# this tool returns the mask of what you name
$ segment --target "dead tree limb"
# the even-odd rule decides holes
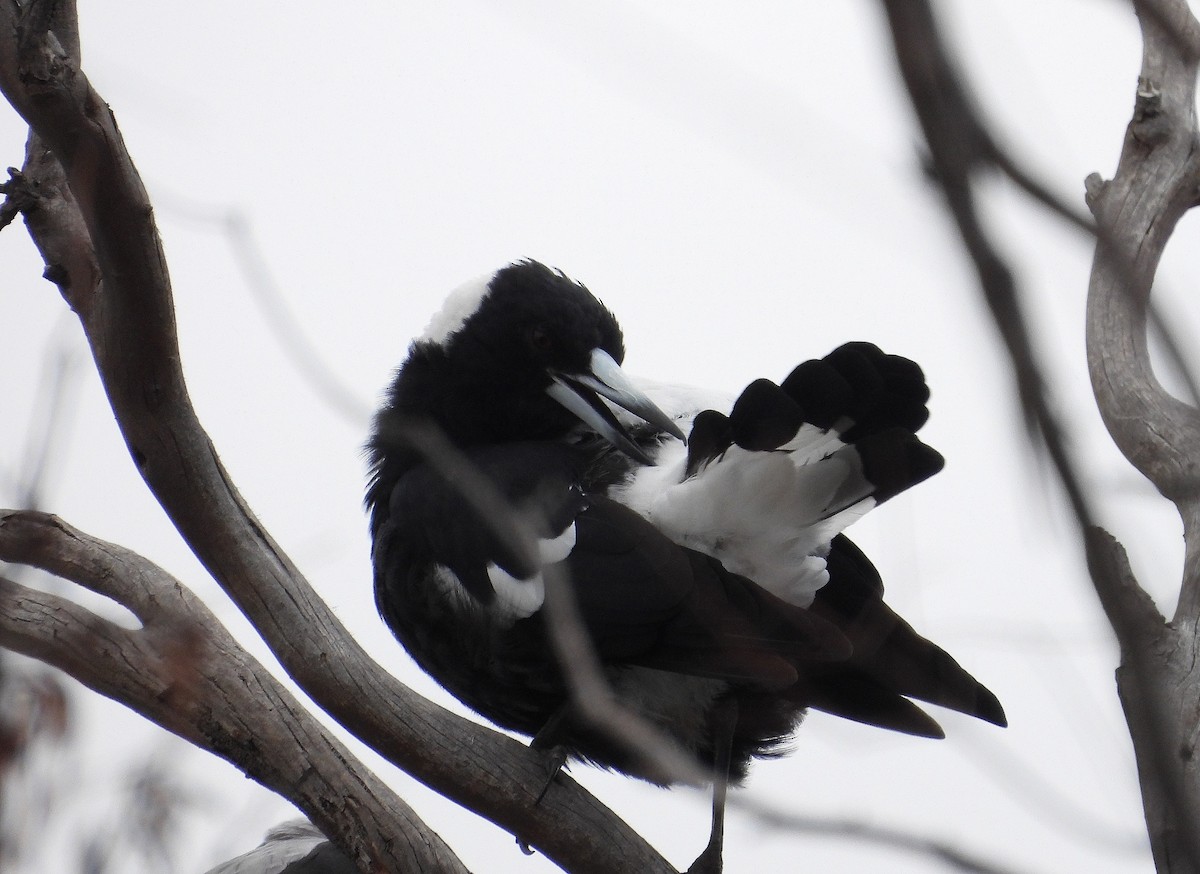
[[[1100,531],[1093,534],[1089,556],[1100,597],[1121,645],[1122,665],[1117,674],[1118,688],[1132,735],[1152,849],[1158,872],[1200,872],[1200,767],[1195,756],[1200,734],[1200,665],[1195,658],[1200,607],[1200,410],[1169,395],[1154,376],[1149,357],[1147,314],[1154,279],[1161,257],[1180,217],[1197,202],[1200,189],[1200,137],[1195,113],[1197,62],[1200,57],[1200,26],[1183,0],[1134,3],[1143,31],[1143,57],[1134,108],[1113,180],[1088,177],[1088,200],[1102,232],[1093,264],[1087,307],[1087,356],[1093,388],[1105,426],[1123,455],[1176,506],[1183,521],[1185,548],[1183,579],[1175,615],[1169,623],[1158,614],[1134,577],[1121,547]]]
[[[1167,395],[1152,374],[1148,356],[1147,326],[1151,280],[1178,218],[1197,201],[1200,183],[1195,110],[1196,61],[1200,54],[1200,29],[1183,0],[1135,1],[1143,27],[1145,51],[1137,102],[1116,178],[1109,184],[1090,178],[1088,200],[1096,219],[1097,250],[1088,302],[1088,361],[1097,400],[1108,429],[1125,456],[1179,507],[1186,532],[1185,574],[1176,618],[1168,624],[1135,580],[1122,547],[1095,525],[1089,500],[1045,397],[1042,377],[1014,291],[1013,277],[984,232],[973,204],[971,175],[989,166],[1005,171],[1033,196],[1079,227],[1087,224],[1020,179],[980,119],[938,33],[928,0],[882,0],[893,34],[899,66],[930,149],[932,168],[979,275],[981,286],[1012,361],[1026,418],[1041,436],[1066,490],[1080,529],[1091,577],[1122,648],[1118,687],[1135,747],[1153,853],[1160,872],[1200,872],[1200,785],[1194,757],[1200,721],[1200,681],[1195,654],[1200,595],[1200,480],[1200,416],[1195,407]]]
[[[169,276],[149,199],[122,141],[114,116],[81,71],[73,5],[44,0],[21,4],[6,0],[0,3],[0,89],[32,129],[22,193],[33,200],[22,211],[47,265],[47,273],[79,316],[106,391],[131,456],[146,483],[196,555],[262,635],[290,675],[323,708],[388,759],[444,795],[490,819],[572,871],[673,870],[640,836],[567,777],[556,780],[540,803],[534,804],[546,780],[542,757],[517,742],[451,714],[408,690],[368,657],[253,516],[226,473],[190,402],[180,365]],[[343,820],[335,833],[347,835],[354,824]]]
[[[121,547],[92,538],[49,515],[31,511],[0,511],[0,560],[35,566],[113,599],[136,615],[142,627],[133,630],[102,618],[70,600],[0,578],[0,645],[56,666],[98,692],[123,703],[164,728],[229,760],[257,781],[292,798],[313,821],[337,836],[364,870],[466,871],[452,851],[388,788],[294,699],[292,695],[240,646],[190,590],[149,561]]]

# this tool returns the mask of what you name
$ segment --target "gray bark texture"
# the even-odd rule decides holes
[[[1152,851],[1159,874],[1200,873],[1200,766],[1195,755],[1200,727],[1200,662],[1197,658],[1197,624],[1200,619],[1200,410],[1169,395],[1154,376],[1148,355],[1147,316],[1154,277],[1164,249],[1177,223],[1200,195],[1200,155],[1195,107],[1197,62],[1200,57],[1200,27],[1184,0],[1134,2],[1143,32],[1143,57],[1133,111],[1114,178],[1088,177],[1088,200],[1099,229],[1087,306],[1087,356],[1096,401],[1108,431],[1123,454],[1179,511],[1184,526],[1185,558],[1177,610],[1169,621],[1162,617],[1132,574],[1124,551],[1110,535],[1093,527],[1087,534],[1088,560],[1098,595],[1119,640],[1121,655],[1117,685],[1134,746]]]
[[[402,769],[575,872],[675,871],[632,829],[565,775],[555,780],[539,800],[548,775],[543,757],[516,741],[456,716],[413,693],[370,659],[255,518],[230,480],[192,407],[181,370],[170,281],[149,198],[120,136],[114,115],[83,74],[74,4],[69,1],[0,2],[0,91],[31,128],[25,165],[6,187],[9,204],[16,203],[46,264],[46,273],[78,316],[131,457],[147,485],[206,568],[259,631],[289,675],[336,720]],[[66,603],[5,580],[0,589],[5,610],[0,645],[39,656],[235,765],[297,805],[357,860],[364,872],[463,871],[457,856],[400,800],[363,768],[227,636],[181,585],[137,557],[87,537],[52,518],[9,512],[0,517],[0,559],[42,567],[72,582],[102,589],[148,623],[140,632],[128,633]],[[196,656],[190,665],[171,655],[173,629],[188,629],[177,652]]]

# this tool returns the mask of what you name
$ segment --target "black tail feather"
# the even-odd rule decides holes
[[[944,737],[944,732],[936,721],[912,702],[883,685],[862,674],[838,673],[816,679],[803,692],[807,706],[844,718],[912,735],[939,739]]]
[[[846,664],[818,668],[813,683],[853,689],[864,679],[891,693],[932,703],[1003,726],[1008,722],[998,699],[943,650],[920,635],[882,601],[883,588],[874,566],[846,537],[839,535],[833,542],[828,560],[830,582],[817,593],[811,610],[837,625],[853,643],[855,654]],[[879,706],[879,699],[850,698],[864,705]],[[868,712],[859,721],[876,722]]]

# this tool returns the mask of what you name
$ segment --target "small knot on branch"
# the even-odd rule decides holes
[[[0,184],[0,192],[6,196],[0,207],[0,230],[9,225],[19,214],[23,214],[37,206],[39,197],[37,180],[32,180],[15,167],[8,167],[9,179]]]
[[[1108,186],[1108,181],[1103,178],[1100,173],[1094,172],[1088,175],[1084,180],[1085,192],[1085,203],[1094,216],[1097,211],[1099,202]]]
[[[1152,148],[1168,138],[1171,131],[1171,126],[1167,117],[1162,111],[1162,92],[1155,82],[1145,77],[1139,77],[1134,110],[1129,129],[1130,135],[1145,147]]]

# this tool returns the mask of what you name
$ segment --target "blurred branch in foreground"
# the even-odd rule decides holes
[[[262,311],[267,324],[290,363],[322,402],[350,424],[365,430],[371,416],[371,407],[353,388],[342,381],[303,328],[288,301],[288,296],[280,286],[255,233],[253,223],[243,210],[231,207],[212,207],[191,202],[176,195],[164,196],[157,197],[161,207],[187,220],[213,227],[227,244],[248,289]]]

